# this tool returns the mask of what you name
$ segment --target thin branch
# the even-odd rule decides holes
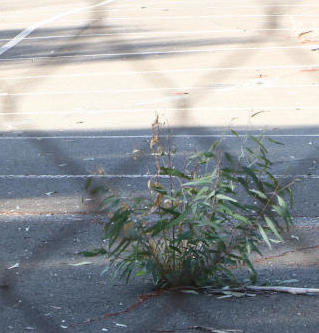
[[[319,296],[319,288],[305,288],[297,287],[275,286],[258,286],[250,285],[250,286],[230,288],[224,289],[219,289],[207,287],[199,288],[188,288],[194,290],[202,291],[209,294],[220,295],[227,294],[233,292],[247,293],[251,292],[264,293],[274,292],[287,293],[297,295],[314,295]],[[182,287],[177,289],[182,290]],[[183,289],[188,289],[187,287]]]
[[[296,295],[318,295],[319,297],[319,289],[317,288],[303,288],[295,287],[275,286],[246,286],[245,289],[249,291],[256,291],[273,292],[277,292],[288,293]]]

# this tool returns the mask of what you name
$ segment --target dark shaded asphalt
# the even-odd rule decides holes
[[[126,286],[123,281],[113,280],[108,273],[101,275],[108,262],[104,257],[86,258],[78,254],[81,250],[104,246],[102,228],[97,222],[97,217],[91,216],[38,216],[2,218],[0,225],[2,238],[1,247],[1,276],[0,331],[18,333],[26,331],[40,332],[88,332],[147,332],[171,330],[173,332],[192,326],[212,327],[218,329],[242,329],[245,333],[267,332],[317,332],[319,297],[283,294],[261,295],[245,298],[227,298],[221,299],[217,296],[193,295],[166,291],[158,296],[154,291],[150,280],[144,278],[133,280]],[[261,262],[259,257],[256,263],[260,276],[259,284],[266,281],[281,282],[294,279],[295,283],[285,285],[311,287],[319,287],[318,274],[318,220],[296,220],[297,228],[292,232],[299,240],[286,235],[286,242],[276,247],[273,251],[265,250],[265,256]],[[86,265],[73,266],[71,265],[85,263]],[[18,263],[19,267],[9,269]]]

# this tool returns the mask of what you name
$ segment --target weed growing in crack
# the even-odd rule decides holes
[[[270,248],[272,243],[281,240],[281,233],[292,224],[290,213],[286,198],[291,196],[290,184],[282,185],[271,173],[271,163],[267,156],[268,152],[264,144],[265,138],[252,136],[245,138],[240,157],[236,159],[219,148],[220,141],[214,142],[208,151],[197,153],[189,157],[183,171],[176,169],[173,162],[174,152],[169,137],[163,140],[161,134],[161,126],[158,117],[152,126],[153,134],[150,143],[150,148],[155,160],[155,176],[147,182],[149,196],[137,198],[133,197],[125,201],[106,188],[98,209],[107,215],[104,225],[104,234],[108,242],[107,256],[114,271],[128,281],[133,274],[137,276],[148,274],[152,276],[157,287],[188,285],[202,286],[207,285],[222,286],[239,284],[233,272],[233,267],[245,264],[249,270],[251,282],[255,282],[257,276],[250,257],[253,252],[260,253],[259,247],[264,241]],[[236,132],[232,131],[239,140],[243,140]],[[273,143],[278,143],[273,140],[269,139]]]

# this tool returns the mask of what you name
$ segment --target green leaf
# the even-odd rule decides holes
[[[264,189],[262,182],[259,180],[256,174],[253,170],[252,168],[244,167],[243,168],[242,167],[243,171],[243,172],[250,176],[254,181],[258,188],[261,193],[265,192]]]
[[[234,164],[234,160],[233,159],[229,153],[225,152],[225,156],[229,163],[230,162],[233,166]],[[231,171],[233,171],[232,169]]]
[[[92,195],[95,195],[99,193],[105,193],[109,190],[104,186],[98,186],[94,188],[90,191],[91,196]]]
[[[286,203],[282,197],[278,195],[277,196],[278,202],[280,206],[286,209],[287,209],[287,207]]]
[[[276,188],[279,186],[279,185],[276,179],[275,178],[270,172],[266,171],[265,172],[265,173],[271,180]]]
[[[202,187],[195,197],[194,199],[195,201],[200,200],[204,198],[207,198],[207,192],[209,189],[209,187],[207,186],[203,186],[205,187]]]
[[[262,143],[262,141],[263,137],[259,138],[259,139],[253,136],[249,136],[250,140],[254,141],[258,146],[263,153],[268,153],[268,151]]]
[[[249,191],[255,194],[260,198],[263,199],[267,199],[267,196],[262,192],[254,189],[250,189]]]
[[[239,138],[239,135],[235,130],[231,129],[231,133],[235,136]]]
[[[210,159],[214,157],[216,155],[214,153],[209,151],[210,152],[205,152],[200,155],[204,157],[207,159]]]
[[[283,218],[286,223],[287,230],[289,228],[290,224],[292,224],[291,216],[287,206],[284,200],[279,196],[277,196],[278,201],[279,205],[272,205],[272,209],[275,210],[280,217]]]
[[[284,145],[284,144],[269,137],[268,136],[267,140],[272,143],[279,145]]]
[[[290,187],[286,190],[288,191],[289,199],[290,208],[292,208],[294,203],[293,200],[293,194],[291,189]]]
[[[118,244],[115,248],[114,247],[110,253],[110,256],[118,256],[125,251],[127,247],[131,244],[131,241],[126,238],[123,238]],[[113,244],[112,245],[113,247]]]
[[[102,212],[108,210],[109,210],[118,206],[120,202],[120,199],[114,196],[110,196],[103,200],[102,201],[99,205],[98,209],[102,211]]]
[[[263,239],[270,249],[272,248],[270,241],[265,231],[261,225],[258,225],[259,231]]]
[[[213,174],[210,175],[198,178],[193,179],[191,182],[184,183],[183,186],[196,186],[207,185],[211,185],[213,180],[216,176]]]
[[[152,190],[158,193],[166,195],[167,193],[167,191],[160,186],[153,185],[151,186],[151,190]]]
[[[145,275],[147,273],[143,270],[142,270],[138,272],[137,272],[135,276],[137,277]]]
[[[88,190],[91,185],[93,178],[88,178],[85,184],[85,190]]]
[[[209,150],[210,152],[215,151],[218,146],[219,144],[220,146],[221,141],[219,140],[214,141],[216,142],[212,142],[214,143],[210,146]]]
[[[164,167],[160,167],[160,174],[163,175],[167,175],[174,176],[186,179],[190,179],[192,178],[179,171],[175,169],[171,168]]]
[[[276,227],[272,221],[266,216],[264,217],[265,221],[270,229],[276,236],[278,239],[282,241],[283,240]]]
[[[216,197],[217,198],[221,200],[231,201],[232,202],[236,202],[237,204],[237,200],[228,196],[221,194],[217,194]]]
[[[99,255],[103,255],[107,253],[107,251],[103,248],[97,248],[99,249],[94,249],[90,251],[83,251],[78,254],[80,254],[86,257],[93,257]]]
[[[178,247],[171,245],[169,245],[169,248],[178,253],[181,254],[182,252]]]

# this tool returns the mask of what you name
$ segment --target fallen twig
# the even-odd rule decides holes
[[[317,288],[303,288],[295,287],[275,286],[248,286],[244,289],[251,291],[262,291],[279,292],[288,293],[296,295],[318,295],[319,297],[319,289]]]
[[[254,286],[249,286],[233,288],[219,289],[205,287],[200,290],[204,292],[210,294],[220,295],[224,294],[225,295],[233,292],[236,293],[242,293],[243,296],[248,295],[249,292],[262,293],[275,292],[288,293],[296,295],[319,295],[319,289],[315,288],[304,288],[296,287],[274,286]]]
[[[264,293],[275,292],[288,293],[296,295],[319,295],[319,288],[304,288],[298,287],[276,286],[260,286],[248,285],[250,286],[238,287],[231,288],[229,287],[220,289],[208,286],[204,287],[176,287],[170,290],[186,293],[196,292],[197,294],[204,293],[202,294],[225,295],[232,295],[237,297],[250,296],[257,296],[250,293],[252,292],[257,293]]]

